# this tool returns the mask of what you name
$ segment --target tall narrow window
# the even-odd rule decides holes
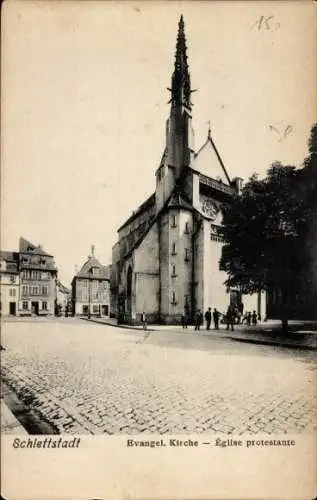
[[[189,224],[187,221],[185,224],[185,232],[184,230],[185,234],[189,234]]]
[[[189,253],[187,248],[183,249],[185,250],[185,254],[184,259],[187,263],[189,260]]]
[[[172,245],[172,255],[176,255],[176,245],[174,242]]]
[[[177,228],[176,219],[176,215],[172,215],[172,220],[171,227],[175,228],[176,226]]]
[[[176,267],[174,264],[172,267],[172,277],[176,277]]]
[[[176,296],[174,290],[172,293],[172,305],[176,305],[177,304],[176,300]]]

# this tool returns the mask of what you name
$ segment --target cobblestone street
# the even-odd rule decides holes
[[[53,425],[57,433],[128,434],[148,433],[173,434],[199,433],[248,434],[264,433],[271,434],[312,432],[316,427],[316,367],[314,363],[315,352],[241,343],[200,332],[162,331],[148,332],[125,330],[73,319],[66,320],[11,322],[3,323],[2,340],[2,379],[13,392],[45,421]]]

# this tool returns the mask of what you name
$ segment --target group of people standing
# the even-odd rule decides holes
[[[206,325],[206,330],[210,330],[212,319],[214,325],[214,329],[217,330],[219,329],[219,324],[221,316],[222,318],[222,322],[226,324],[226,330],[234,330],[234,324],[243,324],[245,321],[248,326],[256,326],[258,321],[258,320],[262,319],[257,315],[256,311],[250,312],[246,312],[244,316],[242,316],[242,310],[235,307],[230,304],[227,309],[225,314],[220,313],[215,307],[212,311],[210,306],[204,315],[199,308],[195,314],[195,330],[200,330],[200,328],[203,324],[205,319]],[[181,319],[182,327],[186,329],[188,325],[187,316],[188,315],[184,314]]]
[[[199,330],[206,320],[206,330],[210,330],[212,319],[214,325],[214,329],[218,330],[221,316],[223,317],[223,321],[226,325],[226,330],[234,330],[234,324],[243,324],[244,322],[249,326],[256,326],[257,322],[261,320],[260,316],[255,311],[251,312],[246,312],[242,317],[242,310],[234,307],[230,304],[227,309],[226,314],[221,314],[215,307],[212,311],[210,306],[203,316],[203,314],[199,308],[195,314],[195,330]],[[182,315],[181,320],[182,328],[186,329],[188,326],[188,316],[186,312]],[[141,321],[143,329],[147,330],[147,318],[144,311],[141,315]]]
[[[206,329],[210,331],[211,322],[213,318],[214,325],[214,329],[218,330],[219,328],[219,322],[221,314],[215,307],[212,313],[210,306],[207,311],[206,311],[204,316],[200,309],[198,309],[195,315],[195,330],[200,330],[200,328],[203,324],[205,318],[206,324]],[[187,316],[188,315],[184,314],[181,319],[182,325],[183,328],[187,328],[188,325]]]

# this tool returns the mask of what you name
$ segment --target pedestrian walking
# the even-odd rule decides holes
[[[229,330],[229,327],[231,327],[231,331],[234,331],[234,311],[232,306],[230,305],[229,305],[227,310],[226,319],[227,327],[226,325],[226,330]]]
[[[206,325],[206,329],[209,330],[210,330],[211,320],[212,317],[211,308],[209,307],[205,314]]]
[[[251,326],[252,315],[250,311],[249,313],[248,311],[246,319],[247,325],[247,326]]]
[[[219,329],[219,321],[220,313],[215,307],[213,313],[214,328],[217,330]]]
[[[181,317],[181,321],[182,327],[183,329],[187,329],[188,322],[187,319],[187,315],[186,310],[183,315]]]
[[[198,309],[195,316],[195,330],[200,330],[200,328],[202,321],[202,314],[200,310],[201,309]]]
[[[253,310],[252,317],[252,325],[255,326],[257,325],[257,315],[255,310]]]
[[[141,315],[141,322],[144,330],[147,330],[147,318],[145,313],[144,311]]]

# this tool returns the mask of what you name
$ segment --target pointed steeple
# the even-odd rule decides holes
[[[176,47],[174,71],[172,77],[172,86],[170,90],[171,92],[171,100],[172,106],[186,106],[190,110],[192,106],[190,99],[192,91],[191,90],[190,77],[187,59],[187,50],[184,26],[183,14],[181,15],[178,27],[178,31]]]

